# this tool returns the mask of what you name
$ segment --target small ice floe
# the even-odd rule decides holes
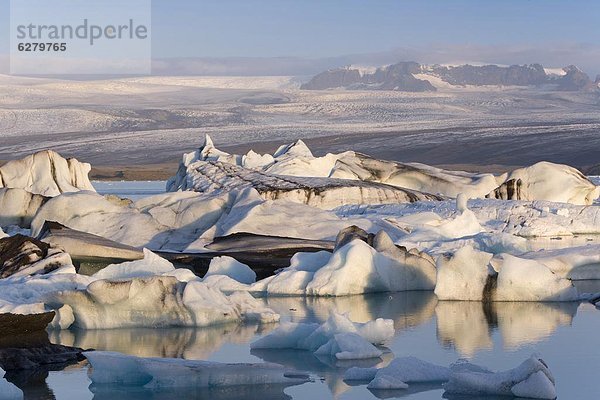
[[[0,399],[5,400],[20,400],[24,398],[23,391],[13,384],[9,382],[4,378],[5,372],[1,367],[0,370]]]
[[[251,349],[297,349],[310,351],[317,355],[334,357],[340,360],[373,358],[380,357],[384,352],[374,345],[381,344],[390,339],[394,335],[393,320],[379,319],[365,323],[354,323],[345,316],[333,313],[326,322],[321,325],[314,323],[307,324],[301,323],[285,323],[268,335],[251,344]]]
[[[155,390],[175,388],[210,388],[249,385],[294,385],[304,383],[310,380],[308,374],[296,371],[286,370],[282,365],[267,363],[251,363],[228,364],[208,361],[167,358],[142,358],[114,352],[100,351],[90,351],[83,353],[92,366],[90,377],[94,386],[109,385],[140,387]]]
[[[511,396],[538,399],[556,399],[555,380],[544,361],[536,356],[532,356],[516,368],[501,372],[463,371],[451,372],[449,380],[444,386],[445,394],[454,395],[499,396]]]
[[[455,395],[480,396],[510,396],[551,400],[556,398],[555,381],[547,366],[542,359],[536,356],[532,356],[519,366],[511,370],[503,372],[493,372],[483,367],[471,363],[465,360],[459,360],[448,367],[432,364],[414,357],[403,357],[394,359],[389,365],[383,368],[349,368],[344,375],[344,381],[370,381],[367,387],[373,390],[389,390],[408,389],[413,384],[438,384],[445,389],[444,397],[451,398]]]
[[[414,357],[402,357],[395,359],[387,366],[378,370],[373,379],[367,386],[370,389],[401,389],[408,388],[409,384],[418,383],[444,382],[448,381],[450,374],[450,369],[448,368],[429,363]]]

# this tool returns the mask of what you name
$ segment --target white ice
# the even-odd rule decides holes
[[[74,325],[84,329],[95,329],[137,327],[197,327],[229,322],[253,321],[263,323],[277,322],[280,316],[247,293],[228,296],[197,279],[184,283],[171,276],[152,276],[144,278],[134,278],[126,280],[95,280],[83,289],[50,293],[50,301],[55,304],[67,304],[72,308],[75,318]]]
[[[555,380],[545,363],[538,357],[532,356],[517,367],[511,370],[496,373],[471,371],[463,372],[451,372],[449,380],[444,387],[447,394],[479,396],[510,396],[551,400],[556,398]]]
[[[395,359],[387,366],[378,370],[373,379],[367,387],[371,389],[402,389],[407,388],[409,383],[444,382],[448,380],[450,375],[450,369],[423,361],[414,357],[401,357]]]
[[[167,358],[142,358],[114,352],[100,351],[90,351],[83,353],[92,366],[90,377],[94,385],[114,385],[137,386],[155,390],[189,387],[193,388],[224,387],[241,385],[294,384],[304,383],[309,380],[308,375],[294,371],[289,371],[280,365],[267,363],[247,364],[228,364],[208,361]]]
[[[332,313],[326,322],[321,325],[316,324],[292,323],[282,323],[276,330],[252,343],[250,348],[257,349],[296,349],[307,350],[319,355],[324,355],[334,357],[338,359],[360,359],[378,357],[384,353],[373,344],[381,344],[390,339],[394,334],[393,321],[380,319],[363,323],[355,323],[349,320],[347,316]]]
[[[0,187],[24,189],[31,193],[47,196],[56,196],[62,193],[83,190],[95,191],[88,178],[88,174],[91,169],[90,164],[80,162],[74,158],[65,159],[55,152],[48,150],[33,154],[22,159],[10,161],[0,167]]]
[[[216,257],[211,260],[208,271],[205,275],[205,278],[212,275],[225,275],[241,283],[248,284],[253,284],[256,280],[256,273],[251,268],[229,256],[219,256],[221,257]]]

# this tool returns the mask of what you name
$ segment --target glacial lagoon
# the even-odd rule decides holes
[[[276,387],[229,388],[225,391],[183,391],[151,392],[138,389],[111,388],[91,389],[87,361],[59,371],[50,371],[44,381],[43,373],[19,378],[31,380],[24,394],[60,399],[143,399],[189,398],[234,399],[243,396],[265,399],[371,399],[380,398],[441,399],[444,392],[440,384],[412,385],[407,390],[369,391],[365,384],[343,382],[343,374],[351,366],[384,366],[396,356],[414,356],[436,364],[447,365],[462,357],[494,370],[512,369],[533,353],[540,353],[556,378],[558,399],[572,399],[572,393],[578,393],[578,399],[594,399],[600,392],[600,382],[597,378],[600,364],[600,353],[597,349],[597,333],[600,329],[600,311],[588,303],[567,303],[497,302],[486,308],[482,302],[438,301],[432,292],[403,292],[330,298],[275,297],[261,300],[282,315],[282,321],[305,322],[324,322],[332,311],[349,314],[350,320],[364,322],[381,317],[393,319],[396,332],[393,340],[386,344],[386,351],[381,359],[345,361],[318,357],[307,351],[289,350],[250,350],[250,343],[274,330],[279,324],[247,325],[225,325],[196,329],[149,329],[67,330],[50,332],[50,339],[52,343],[120,352],[142,357],[164,357],[208,360],[222,362],[272,362],[310,373],[312,381],[298,386]],[[582,291],[600,291],[600,281],[580,281],[576,283]]]

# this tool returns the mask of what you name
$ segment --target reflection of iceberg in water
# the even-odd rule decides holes
[[[393,355],[388,352],[383,354],[382,358],[376,358],[356,360],[339,360],[329,357],[321,357],[314,355],[311,351],[287,349],[253,349],[250,353],[266,362],[276,363],[292,369],[308,371],[319,375],[324,378],[332,394],[336,396],[342,394],[350,388],[343,380],[343,376],[346,370],[351,367],[361,367],[363,368],[376,367],[380,368],[386,365],[393,359]]]
[[[278,327],[278,324],[249,325],[232,324],[200,328],[126,329],[53,331],[49,336],[53,343],[120,352],[141,357],[161,357],[195,359],[207,359],[222,347],[231,343],[246,344]],[[433,292],[411,292],[389,293],[328,298],[272,297],[262,299],[267,305],[282,315],[282,319],[297,322],[324,322],[332,312],[347,313],[353,322],[365,322],[380,318],[392,319],[397,332],[425,323],[433,317],[437,301]],[[343,380],[344,372],[351,366],[372,367],[383,367],[393,359],[393,354],[385,353],[380,359],[340,361],[327,357],[318,357],[308,351],[282,350],[253,350],[251,354],[264,360],[300,370],[307,370],[322,376],[333,394],[337,396],[350,388]],[[270,392],[265,388],[254,393],[247,393],[236,390],[230,393],[202,392],[189,393],[190,397],[226,399],[231,398],[288,398],[280,388]],[[103,388],[95,391],[95,399],[116,398],[149,398],[156,399],[169,398],[170,393],[149,392],[142,389],[131,390]]]
[[[420,291],[337,297],[313,297],[309,298],[293,297],[270,297],[266,300],[268,306],[283,315],[290,315],[289,319],[294,322],[324,322],[332,312],[347,313],[353,322],[365,322],[380,318],[393,319],[396,332],[424,323],[432,318],[437,300],[433,293]],[[392,353],[384,353],[382,359],[350,360],[343,361],[333,359],[329,357],[319,357],[307,351],[289,350],[274,350],[254,349],[252,354],[268,362],[272,362],[296,369],[307,370],[317,373],[324,378],[333,395],[337,396],[348,390],[350,386],[343,382],[343,374],[349,368],[354,366],[365,367],[382,367],[388,364],[393,358]]]
[[[410,291],[408,292],[386,293],[337,297],[270,297],[266,299],[268,306],[283,315],[291,315],[291,322],[324,322],[333,311],[342,314],[348,313],[350,319],[354,322],[365,322],[380,318],[393,319],[396,331],[419,325],[429,320],[433,315],[437,298],[431,291]]]
[[[493,345],[490,335],[491,328],[483,308],[483,303],[479,302],[461,301],[438,301],[435,311],[437,322],[437,334],[440,344],[445,347],[454,347],[462,356],[471,357],[480,349],[491,349]]]
[[[128,329],[54,331],[50,334],[50,340],[54,343],[76,346],[87,349],[105,350],[114,351],[141,357],[159,357],[193,359],[206,359],[226,343],[248,343],[257,335],[265,334],[278,326],[274,324],[250,325],[240,325],[236,323],[202,328],[175,328],[153,329],[148,328]]]
[[[437,390],[441,393],[437,396],[432,395],[431,399],[432,398],[441,398],[443,390],[442,387],[442,383],[411,383],[407,389],[392,390],[370,389],[369,390],[376,398],[381,399],[399,398],[406,397],[416,394],[430,391]]]
[[[181,399],[199,399],[222,400],[255,399],[284,400],[288,400],[292,397],[284,393],[284,389],[290,386],[280,385],[245,385],[241,386],[233,386],[222,388],[177,389],[175,396]],[[139,388],[106,386],[96,387],[93,386],[89,388],[94,394],[93,400],[172,400],[174,397],[174,390],[161,390],[157,391],[143,388]]]
[[[505,349],[515,349],[526,344],[535,343],[548,338],[560,326],[566,326],[570,325],[577,311],[579,303],[526,303],[505,302],[493,304],[498,319],[498,323]]]
[[[539,342],[547,338],[560,326],[570,325],[577,311],[578,303],[492,302],[494,303],[454,301],[439,301],[436,307],[437,331],[438,339],[442,345],[454,347],[461,355],[472,358],[478,350],[494,348],[491,335],[494,330],[498,329],[502,337],[505,349],[515,349],[523,345]]]

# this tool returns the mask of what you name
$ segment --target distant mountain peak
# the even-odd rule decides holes
[[[365,90],[390,90],[412,92],[422,92],[438,90],[432,82],[442,83],[446,86],[462,87],[467,86],[538,86],[548,84],[554,85],[557,90],[570,91],[588,90],[598,87],[577,66],[569,65],[563,68],[545,68],[538,63],[504,66],[492,64],[483,64],[473,65],[469,63],[458,65],[422,65],[413,61],[405,61],[376,68],[372,67],[346,66],[326,71],[316,75],[308,82],[302,85],[300,89],[311,90],[320,90],[337,88]]]

